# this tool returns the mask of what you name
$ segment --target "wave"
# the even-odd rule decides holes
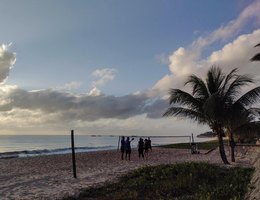
[[[49,155],[64,154],[71,153],[71,148],[60,148],[58,149],[51,149],[35,150],[31,150],[17,151],[0,153],[0,159],[18,158],[21,157],[29,157],[36,156]],[[101,146],[99,147],[75,147],[75,151],[76,153],[83,152],[89,152],[93,151],[108,150],[117,148],[114,146]]]

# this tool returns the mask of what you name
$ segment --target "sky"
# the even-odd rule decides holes
[[[0,131],[0,135],[17,134],[68,134],[72,128],[77,134],[126,135],[183,135],[198,134],[209,130],[209,128],[190,121],[176,118],[163,118],[162,115],[169,107],[167,95],[170,88],[188,89],[183,85],[189,75],[194,74],[204,78],[207,70],[213,65],[221,67],[225,73],[237,67],[241,74],[254,74],[255,84],[250,87],[260,86],[260,63],[248,61],[259,49],[253,47],[260,41],[260,0],[217,0],[207,1],[199,0],[195,1],[189,0],[135,0],[129,1],[123,0],[89,0],[85,1],[77,0],[47,0],[43,1],[25,0],[0,0]]]

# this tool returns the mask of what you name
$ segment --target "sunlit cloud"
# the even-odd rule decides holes
[[[98,96],[102,94],[101,90],[99,88],[103,86],[109,82],[110,81],[114,80],[115,76],[116,78],[117,70],[113,68],[104,68],[102,69],[98,69],[93,72],[92,73],[91,75],[96,79],[92,82],[92,88],[88,94],[91,96]]]
[[[97,88],[96,87],[92,88],[90,92],[88,94],[91,96],[99,96],[103,93]]]
[[[252,47],[259,42],[259,31],[255,31],[251,34],[246,35],[246,34],[236,38],[233,42],[226,44],[223,49],[215,52],[212,52],[209,58],[203,58],[202,54],[206,47],[208,47],[216,42],[223,42],[236,35],[249,23],[256,22],[260,22],[260,14],[259,16],[260,5],[260,1],[255,1],[244,9],[236,19],[207,34],[197,39],[190,45],[186,48],[180,47],[169,56],[169,69],[171,73],[166,75],[154,85],[153,89],[165,93],[172,87],[178,88],[182,88],[187,76],[191,74],[195,74],[203,76],[209,67],[213,65],[218,65],[227,69],[231,69],[238,67],[245,69],[249,67],[253,70],[256,64],[249,63],[249,60],[252,56],[255,49]],[[240,71],[244,73],[244,70]]]
[[[97,87],[102,86],[108,82],[114,80],[115,77],[117,73],[117,70],[112,68],[105,68],[103,69],[99,69],[95,70],[92,74],[92,76],[96,78],[98,80],[93,81],[92,85],[94,86],[92,87]]]
[[[192,52],[188,51],[186,52],[184,48],[176,51],[170,56],[171,64],[169,67],[172,74],[167,75],[165,76],[155,84],[154,88],[162,92],[163,93],[167,92],[171,88],[183,88],[188,75],[195,74],[202,77],[206,75],[206,72],[211,66],[216,65],[222,68],[225,73],[229,72],[235,68],[239,68],[239,73],[244,74],[250,74],[254,75],[258,85],[260,82],[259,75],[259,63],[255,62],[250,62],[250,58],[257,52],[257,49],[253,46],[258,43],[260,36],[260,29],[259,29],[250,34],[245,34],[240,36],[233,41],[227,44],[220,50],[212,52],[209,57],[205,58],[198,58],[194,57]]]

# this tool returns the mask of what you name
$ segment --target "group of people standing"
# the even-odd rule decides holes
[[[138,146],[138,150],[139,158],[143,157],[142,158],[146,157],[147,160],[148,158],[148,151],[151,150],[152,150],[151,141],[149,137],[147,137],[149,138],[144,140],[141,138],[139,139]]]
[[[121,154],[121,158],[123,161],[125,157],[125,160],[130,160],[131,152],[131,143],[134,139],[133,137],[130,141],[130,137],[128,137],[127,136],[126,141],[124,136],[122,136],[121,139],[121,148],[120,146]],[[148,154],[149,150],[152,150],[152,147],[150,138],[148,136],[148,138],[144,140],[141,138],[139,139],[138,146],[138,152],[139,158],[144,158],[145,156],[146,160],[148,158]]]

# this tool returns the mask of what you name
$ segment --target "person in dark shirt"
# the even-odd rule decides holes
[[[121,159],[123,160],[124,159],[125,147],[125,138],[126,137],[122,136],[121,143],[121,148],[120,146],[121,154]]]
[[[149,136],[148,139],[148,150],[149,148],[152,152],[152,149],[151,140]]]
[[[128,156],[128,160],[130,160],[131,150],[131,142],[133,140],[135,139],[133,137],[131,141],[130,141],[130,139],[128,136],[125,142],[125,157],[126,161]]]
[[[142,138],[140,138],[138,144],[138,148],[139,158],[141,158],[141,155],[143,159],[144,157],[144,143]]]

